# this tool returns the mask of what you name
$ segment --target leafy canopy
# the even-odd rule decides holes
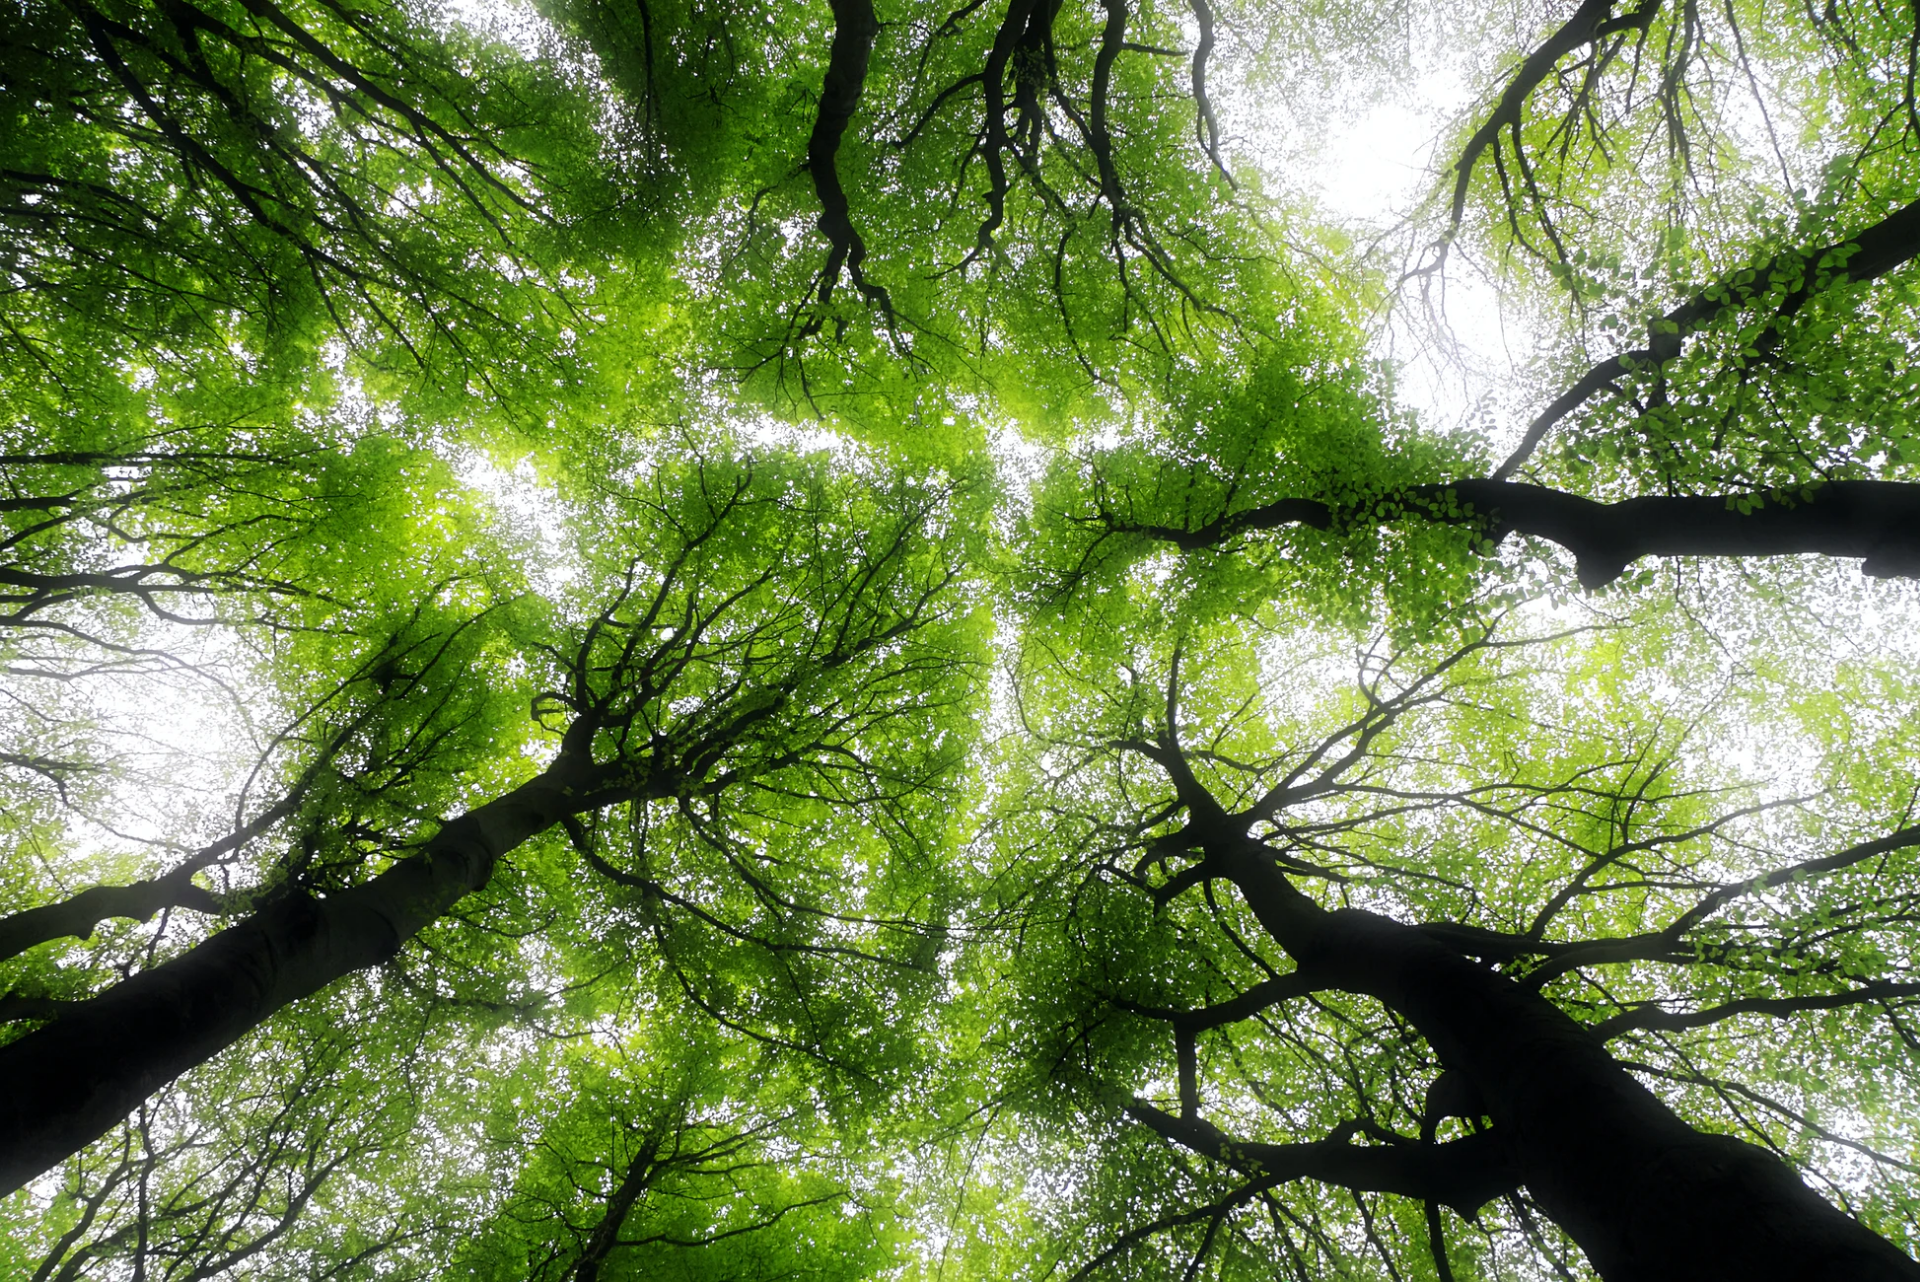
[[[1327,957],[1314,923],[1363,921],[1551,1014],[1678,1130],[1749,1140],[1894,1249],[1916,1250],[1915,610],[1914,255],[1920,244],[1915,10],[1841,2],[1364,8],[1157,0],[968,4],[552,0],[536,9],[338,0],[28,0],[0,19],[0,1054],[16,1062],[255,931],[263,992],[325,951],[286,923],[370,903],[382,940],[192,1055],[148,1066],[132,1033],[102,1058],[141,1064],[137,1103],[1,1202],[0,1271],[23,1277],[876,1278],[1590,1277],[1613,1258],[1509,1136],[1520,1110],[1428,1004]],[[1457,89],[1406,205],[1351,218],[1315,191],[1351,105],[1415,99],[1436,79]],[[1492,372],[1467,316],[1477,292],[1512,336]],[[440,900],[385,891],[464,862],[468,878]]]

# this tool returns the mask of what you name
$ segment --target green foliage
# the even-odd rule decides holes
[[[879,5],[850,123],[823,151],[822,108],[864,6],[566,0],[460,18],[423,2],[28,3],[0,20],[0,939],[0,1051],[277,902],[359,889],[528,779],[593,780],[434,924],[161,1085],[137,1113],[0,1205],[0,1272],[19,1277],[642,1278],[1527,1278],[1584,1275],[1585,1259],[1523,1190],[1439,1217],[1448,1265],[1436,1264],[1424,1199],[1306,1177],[1271,1185],[1142,1119],[1204,1121],[1231,1142],[1409,1147],[1478,1134],[1490,1113],[1431,1114],[1443,1057],[1394,1005],[1336,984],[1174,1035],[1173,1025],[1295,973],[1289,949],[1224,875],[1199,877],[1207,823],[1235,817],[1309,903],[1423,925],[1586,1025],[1687,1123],[1766,1144],[1879,1234],[1915,1246],[1915,897],[1913,696],[1912,584],[1865,585],[1808,560],[1643,565],[1600,596],[1461,497],[1524,426],[1449,432],[1411,406],[1394,337],[1419,292],[1480,272],[1531,344],[1501,404],[1537,412],[1610,358],[1590,393],[1546,424],[1513,475],[1585,499],[1707,494],[1741,517],[1797,507],[1825,480],[1914,481],[1914,275],[1879,228],[1916,197],[1912,11],[1844,4],[1649,5],[1571,43],[1531,86],[1514,79],[1560,20],[1531,11],[1129,3]],[[1302,121],[1399,92],[1397,42],[1430,28],[1464,46],[1481,91],[1439,149],[1423,207],[1379,238],[1333,224],[1263,151],[1268,93]],[[94,886],[145,890],[134,907],[31,934]]]
[[[1202,533],[1288,499],[1310,499],[1332,511],[1331,529],[1300,525],[1239,537],[1188,556],[1174,573],[1192,589],[1180,607],[1199,616],[1243,611],[1246,602],[1271,597],[1316,602],[1329,618],[1348,624],[1383,614],[1404,629],[1430,629],[1461,608],[1476,590],[1476,532],[1419,519],[1401,521],[1404,490],[1455,476],[1472,466],[1458,444],[1414,435],[1390,413],[1387,380],[1354,357],[1333,358],[1324,333],[1307,329],[1264,348],[1243,376],[1213,368],[1186,377],[1162,417],[1123,434],[1118,444],[1061,455],[1034,494],[1028,567],[1036,603],[1074,592],[1129,602],[1166,574],[1164,536],[1133,533],[1140,528]]]

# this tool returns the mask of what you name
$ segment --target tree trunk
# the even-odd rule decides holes
[[[1406,488],[1348,510],[1315,499],[1289,498],[1218,518],[1198,529],[1113,522],[1112,529],[1168,540],[1185,549],[1216,546],[1243,531],[1303,524],[1324,530],[1408,518],[1489,528],[1496,538],[1515,532],[1556,542],[1575,554],[1581,584],[1594,589],[1612,582],[1634,561],[1646,556],[1742,557],[1804,555],[1863,558],[1862,572],[1874,577],[1920,577],[1920,485],[1899,482],[1829,481],[1791,499],[1749,494],[1637,497],[1609,504],[1545,487],[1490,479],[1465,479]]]
[[[587,773],[564,757],[535,779],[445,824],[421,850],[363,884],[321,898],[301,891],[272,901],[245,919],[168,962],[125,980],[0,1049],[0,1194],[4,1196],[104,1134],[154,1091],[233,1044],[281,1008],[352,973],[379,964],[458,901],[487,884],[498,857],[582,807]]]
[[[1597,1038],[1539,994],[1465,957],[1417,928],[1362,910],[1326,911],[1293,887],[1258,845],[1233,853],[1227,872],[1266,930],[1319,984],[1375,997],[1410,1021],[1448,1067],[1471,1082],[1531,1196],[1577,1242],[1607,1282],[1872,1282],[1920,1279],[1920,1265],[1813,1192],[1783,1163],[1753,1144],[1692,1129],[1611,1058]]]
[[[1643,496],[1608,505],[1543,487],[1488,480],[1471,480],[1428,489],[1449,490],[1481,512],[1495,514],[1500,528],[1548,539],[1575,553],[1581,585],[1594,589],[1614,581],[1630,563],[1644,556],[1748,557],[1802,554],[1864,558],[1863,572],[1874,577],[1920,576],[1920,486],[1893,482],[1850,481],[1820,484],[1809,496],[1787,500],[1757,496]],[[1738,502],[1760,503],[1743,512]]]

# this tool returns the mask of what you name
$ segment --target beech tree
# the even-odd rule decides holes
[[[1850,1019],[1844,1039],[1900,1036],[1900,1005],[1917,992],[1903,964],[1851,951],[1904,915],[1882,878],[1920,842],[1910,821],[1877,830],[1834,798],[1754,799],[1730,779],[1682,765],[1726,727],[1712,703],[1752,691],[1685,698],[1650,716],[1591,684],[1613,657],[1586,636],[1517,637],[1512,619],[1416,655],[1363,650],[1356,684],[1272,694],[1262,687],[1306,666],[1308,637],[1273,624],[1251,663],[1209,629],[1167,640],[1152,599],[1137,597],[1093,623],[1101,639],[1037,653],[1021,721],[1036,737],[1029,794],[1005,820],[1031,861],[1010,876],[1008,913],[1045,922],[1055,938],[1014,951],[1014,972],[1041,971],[1059,1067],[1108,1092],[1126,1119],[1205,1161],[1194,1192],[1115,1239],[1096,1264],[1137,1249],[1148,1234],[1180,1230],[1197,1259],[1231,1241],[1291,1260],[1304,1273],[1365,1269],[1344,1242],[1356,1207],[1377,1266],[1419,1272],[1406,1247],[1426,1235],[1435,1272],[1451,1276],[1461,1249],[1488,1268],[1517,1242],[1566,1269],[1569,1240],[1602,1276],[1908,1276],[1912,1261],[1809,1190],[1780,1159],[1781,1141],[1763,1119],[1790,1117],[1818,1142],[1848,1143],[1736,1069],[1758,1021],[1867,1008],[1891,1024],[1877,1035]],[[1701,1133],[1628,1069],[1720,1099],[1733,1133]],[[1292,1186],[1305,1180],[1349,1193],[1346,1217]],[[1850,1102],[1874,1093],[1832,1064],[1818,1071]],[[1563,684],[1564,704],[1534,685],[1542,666]],[[1467,1218],[1450,1243],[1441,1207]],[[1858,1151],[1899,1169],[1870,1139]],[[1551,725],[1553,744],[1520,744]]]
[[[1915,10],[1845,2],[1281,9],[1258,0],[756,4],[558,0],[529,8],[322,0],[58,1],[0,17],[0,342],[0,1071],[1,1267],[22,1277],[1242,1277],[1894,1278],[1916,1276],[1915,1168],[1913,620],[1920,534],[1912,439],[1920,182]],[[1346,119],[1436,78],[1462,87],[1405,206],[1355,220],[1315,195]],[[1445,357],[1473,290],[1523,339],[1500,367]],[[1437,366],[1465,397],[1407,390]]]

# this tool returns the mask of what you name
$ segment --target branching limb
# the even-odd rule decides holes
[[[1857,844],[1834,854],[1792,865],[1724,886],[1704,897],[1689,910],[1670,924],[1663,933],[1677,937],[1714,914],[1731,901],[1812,875],[1840,870],[1900,850],[1920,847],[1920,825],[1911,825],[1875,839]]]
[[[1424,1205],[1424,1209],[1430,1252],[1440,1282],[1455,1282],[1446,1246],[1440,1204],[1429,1199]]]
[[[1125,1233],[1075,1273],[1069,1282],[1083,1282],[1103,1266],[1139,1243],[1162,1232],[1192,1224],[1206,1223],[1213,1224],[1234,1210],[1282,1182],[1274,1178],[1261,1178],[1250,1182],[1212,1202],[1192,1210],[1165,1215]]]
[[[1231,187],[1237,187],[1220,154],[1220,127],[1206,87],[1206,77],[1209,60],[1216,42],[1214,13],[1208,0],[1189,0],[1198,30],[1198,37],[1192,57],[1192,90],[1196,107],[1196,132],[1201,145],[1214,166]]]
[[[1012,188],[1006,165],[1006,152],[1015,145],[1006,125],[1008,106],[1005,89],[1008,69],[1030,26],[1046,6],[1046,0],[1010,0],[1006,16],[995,35],[981,78],[985,103],[985,123],[979,148],[989,175],[988,214],[978,229],[976,254],[992,247],[995,234],[1004,221],[1006,199]]]
[[[1660,365],[1679,357],[1686,338],[1718,318],[1770,294],[1788,279],[1799,282],[1787,290],[1756,345],[1764,350],[1779,343],[1779,323],[1797,313],[1814,294],[1848,283],[1867,283],[1898,269],[1920,253],[1920,201],[1915,201],[1846,239],[1809,250],[1789,250],[1757,266],[1734,273],[1652,321],[1646,347],[1615,355],[1593,366],[1534,419],[1516,450],[1491,474],[1494,481],[1506,480],[1525,464],[1556,424],[1631,371]]]
[[[0,960],[14,957],[41,943],[68,937],[81,938],[91,935],[100,922],[114,917],[145,921],[166,908],[177,907],[216,916],[230,910],[222,898],[188,880],[198,867],[190,864],[158,877],[122,886],[93,886],[57,903],[34,907],[0,918]]]
[[[1491,113],[1469,139],[1454,167],[1456,177],[1449,210],[1449,222],[1437,248],[1441,262],[1461,227],[1472,175],[1480,159],[1491,148],[1497,148],[1502,130],[1519,130],[1526,101],[1565,55],[1601,37],[1611,15],[1615,0],[1584,0],[1572,16],[1544,42],[1529,53],[1512,76]],[[1660,0],[1650,0],[1645,12],[1649,21]]]
[[[868,248],[852,220],[849,202],[837,169],[837,152],[863,94],[869,59],[880,27],[870,0],[832,0],[835,28],[817,114],[808,145],[807,166],[823,208],[817,226],[829,243],[829,256],[818,287],[821,304],[829,303],[843,268],[864,298],[890,314],[891,301],[886,288],[866,278],[863,267]]]
[[[85,938],[103,921],[112,918],[147,920],[164,909],[177,907],[220,916],[247,905],[244,898],[228,899],[192,883],[192,876],[256,839],[296,813],[317,781],[341,750],[380,706],[376,699],[335,731],[280,799],[221,838],[198,849],[163,875],[122,886],[93,886],[54,904],[42,905],[0,917],[0,962],[41,944],[66,937]],[[387,646],[341,687],[382,671],[392,674],[392,664],[407,651]]]
[[[1496,1132],[1490,1129],[1464,1138],[1431,1145],[1414,1142],[1354,1144],[1351,1138],[1367,1128],[1358,1122],[1347,1123],[1320,1141],[1282,1145],[1234,1140],[1203,1119],[1181,1119],[1137,1098],[1126,1109],[1127,1114],[1173,1143],[1274,1185],[1306,1178],[1362,1192],[1385,1192],[1445,1204],[1467,1215],[1491,1199],[1513,1192],[1520,1184],[1518,1172]]]
[[[1783,1018],[1806,1011],[1825,1010],[1892,1001],[1920,995],[1920,983],[1900,983],[1873,981],[1854,989],[1832,993],[1780,998],[1753,997],[1736,999],[1696,1011],[1673,1011],[1651,1003],[1625,1011],[1594,1026],[1595,1035],[1607,1040],[1635,1030],[1679,1031],[1718,1023],[1741,1014],[1758,1014]]]
[[[1236,997],[1210,1006],[1188,1010],[1145,1006],[1118,999],[1113,1000],[1116,1006],[1131,1013],[1168,1023],[1182,1033],[1197,1033],[1245,1019],[1290,999],[1321,990],[1324,985],[1309,972],[1295,970],[1262,982]]]

